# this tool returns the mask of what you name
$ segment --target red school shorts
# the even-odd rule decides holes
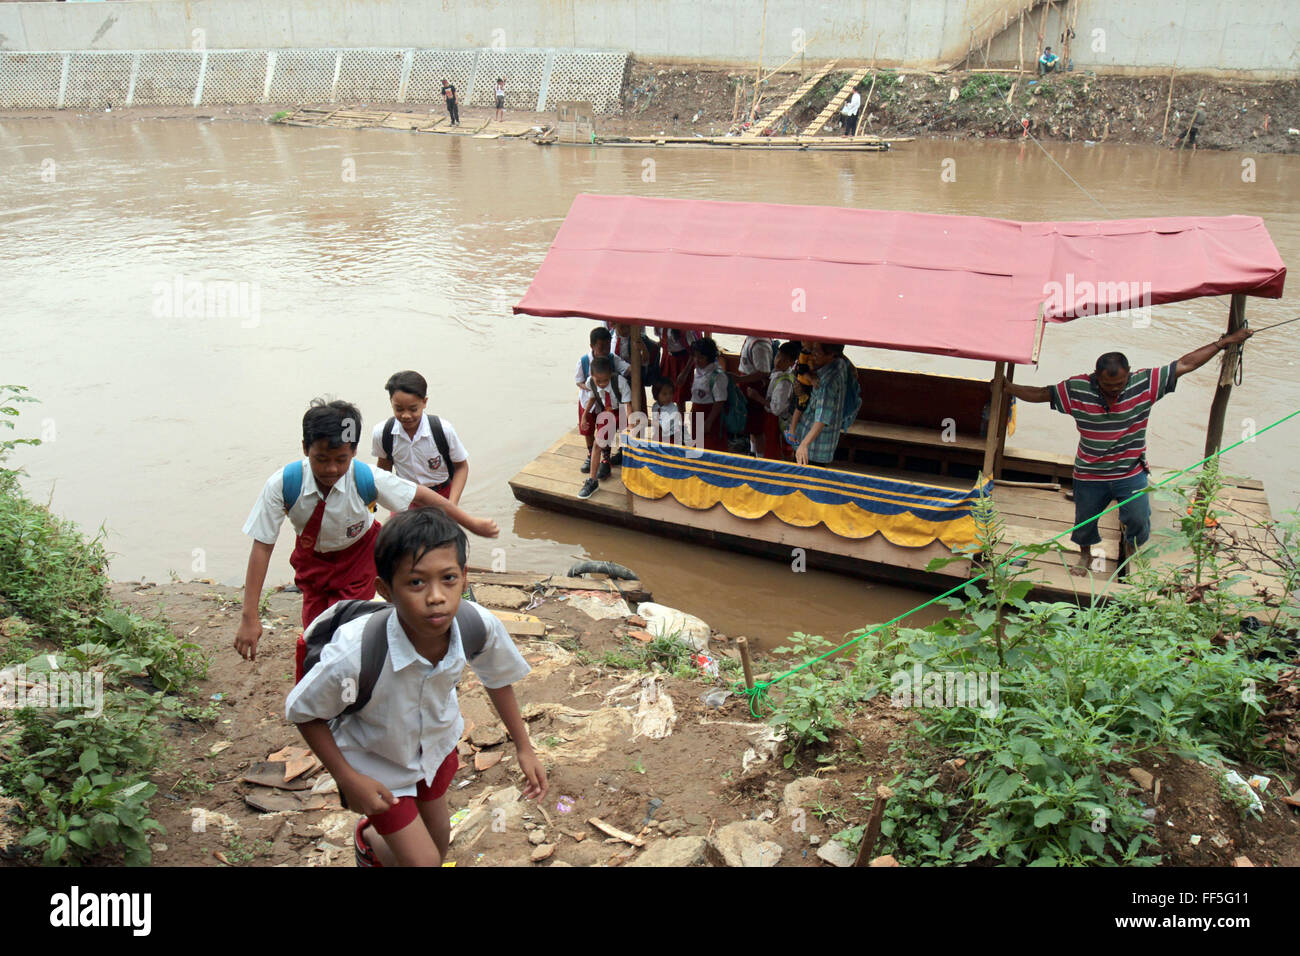
[[[381,814],[369,817],[368,822],[381,836],[398,832],[413,822],[418,815],[417,802],[422,803],[432,802],[444,796],[458,768],[459,763],[457,750],[453,749],[437,770],[431,783],[427,787],[423,780],[417,783],[417,792],[414,797],[408,796],[399,797],[397,804]]]

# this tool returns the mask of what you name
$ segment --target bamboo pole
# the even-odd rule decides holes
[[[876,788],[876,794],[872,809],[857,856],[854,863],[854,867],[863,867],[868,866],[880,833],[886,803],[889,798],[893,796],[893,791],[887,786],[881,785]]]
[[[741,660],[747,690],[752,690],[754,686],[754,678],[747,638],[742,636],[737,638],[737,645]]]
[[[1168,121],[1172,103],[1172,95],[1176,71],[1176,67],[1171,70],[1166,110],[1164,120],[1160,142],[1164,142],[1168,126]]]
[[[987,478],[997,478],[995,472],[1001,414],[1007,363],[999,360],[995,366],[990,403],[990,407],[986,437],[986,445],[983,466],[983,475]]]
[[[629,353],[631,366],[630,370],[632,393],[631,407],[633,412],[645,412],[645,399],[642,378],[643,349],[642,340],[643,329],[639,326],[627,326],[631,337]]]
[[[1207,430],[1207,439],[1205,447],[1205,457],[1209,456],[1220,450],[1227,409],[1237,365],[1238,355],[1237,348],[1229,347],[1222,355],[1218,385],[1212,403]],[[1234,293],[1231,298],[1227,334],[1231,334],[1245,325],[1245,315],[1246,295],[1242,293]]]
[[[872,81],[868,94],[859,111],[858,117],[854,132],[855,137],[859,135],[864,121],[872,94],[877,81],[876,68],[876,54],[878,49],[879,37],[878,33],[876,41],[873,47],[872,60],[871,65]]]
[[[764,0],[758,57],[758,67],[756,71],[754,98],[750,113],[750,121],[755,121],[758,106],[760,85],[762,77],[762,63],[765,41],[766,18],[767,8],[767,0]]]

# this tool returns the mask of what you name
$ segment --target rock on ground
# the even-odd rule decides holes
[[[627,865],[631,867],[667,867],[712,866],[718,858],[718,853],[704,836],[691,836],[664,840],[653,843],[643,854]]]
[[[748,820],[735,822],[722,827],[712,841],[728,867],[774,866],[781,854],[781,848],[776,842],[776,831],[770,824],[759,821]]]
[[[824,861],[834,866],[841,867],[852,867],[856,860],[856,855],[838,842],[833,841],[817,849],[817,856]]]

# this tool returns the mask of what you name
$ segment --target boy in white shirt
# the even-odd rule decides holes
[[[427,381],[418,372],[408,370],[393,374],[385,385],[394,413],[393,417],[375,427],[372,437],[372,450],[379,468],[431,489],[458,505],[467,480],[469,470],[467,453],[450,421],[427,414]]]
[[[579,498],[587,499],[599,488],[599,481],[612,475],[610,459],[620,421],[627,422],[631,387],[625,375],[615,375],[613,357],[606,355],[591,359],[591,376],[585,384],[585,389],[591,396],[587,409],[591,438],[600,444],[600,454],[592,454],[588,460],[588,478],[578,493]]]
[[[362,615],[339,625],[313,665],[288,695],[284,711],[336,781],[346,806],[364,816],[353,832],[357,861],[360,866],[438,866],[447,857],[450,823],[445,793],[458,767],[457,745],[465,729],[455,688],[467,661],[480,679],[515,746],[519,766],[527,779],[524,797],[543,799],[548,789],[546,774],[532,747],[512,686],[531,671],[498,619],[484,608],[466,601],[479,619],[478,644],[466,654],[462,593],[466,579],[467,545],[465,533],[439,511],[424,509],[398,514],[381,530],[374,549],[375,589],[394,606]],[[384,657],[381,667],[369,652],[372,646]],[[359,688],[370,688],[368,699],[359,698]],[[329,626],[327,616],[312,627]]]
[[[787,445],[782,439],[782,434],[789,425],[794,408],[795,367],[801,350],[801,343],[795,339],[781,345],[777,351],[773,370],[770,374],[765,394],[752,387],[747,389],[747,395],[751,402],[757,402],[763,405],[764,426],[755,437],[756,453],[759,457],[788,460]]]
[[[675,400],[676,388],[674,383],[662,378],[653,388],[655,402],[652,407],[652,421],[654,428],[652,436],[655,440],[668,444],[684,444],[683,421],[680,409]]]
[[[579,389],[578,417],[580,434],[584,437],[588,454],[580,469],[585,474],[591,470],[595,433],[594,420],[587,414],[593,397],[587,383],[592,376],[592,364],[595,359],[601,357],[610,357],[616,374],[627,377],[630,372],[630,365],[617,356],[611,356],[611,332],[603,326],[592,329],[589,337],[590,351],[579,359],[575,372],[575,383]],[[630,387],[622,394],[630,395]]]
[[[297,535],[290,563],[295,571],[295,582],[302,593],[304,627],[335,602],[346,599],[367,599],[374,594],[374,542],[378,526],[368,506],[376,502],[397,513],[411,506],[437,508],[475,534],[494,538],[500,533],[495,521],[474,517],[432,491],[387,472],[377,472],[354,460],[362,422],[359,410],[348,402],[315,400],[304,416],[302,449],[306,459],[290,463],[269,477],[242,530],[254,539],[247,567],[242,615],[233,646],[245,659],[254,660],[262,631],[258,610],[263,584],[281,524],[288,517]],[[298,654],[304,653],[300,636]]]

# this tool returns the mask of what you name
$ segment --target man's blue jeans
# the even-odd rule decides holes
[[[1080,547],[1098,544],[1101,540],[1096,517],[1114,501],[1123,501],[1148,486],[1146,472],[1140,472],[1136,475],[1122,480],[1075,480],[1073,484],[1075,503],[1075,524],[1087,521],[1071,533],[1071,540]],[[1126,540],[1131,544],[1140,547],[1148,540],[1150,531],[1150,507],[1149,496],[1145,494],[1119,507],[1119,515]]]

